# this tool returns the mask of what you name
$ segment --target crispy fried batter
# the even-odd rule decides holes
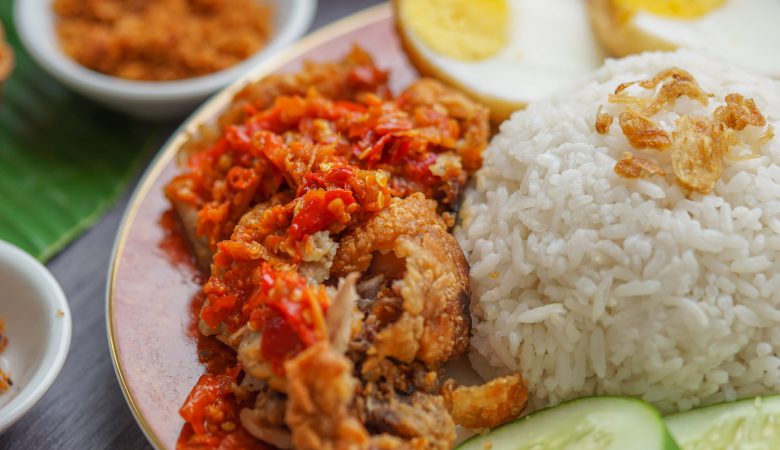
[[[285,371],[287,375],[289,402],[287,408],[286,421],[292,431],[292,442],[295,448],[300,450],[313,449],[353,449],[364,448],[368,444],[369,434],[351,409],[351,404],[355,395],[356,381],[352,376],[352,363],[344,356],[332,350],[327,342],[320,342],[310,347],[285,364]]]
[[[458,387],[454,380],[448,380],[443,384],[441,392],[448,410],[457,424],[474,430],[493,428],[517,417],[523,410],[528,400],[528,390],[520,374],[516,373],[511,375],[497,378],[481,386]]]
[[[362,227],[354,230],[342,238],[332,268],[332,274],[340,277],[352,272],[363,272],[368,269],[376,252],[386,253],[392,250],[398,237],[405,235],[411,236],[423,233],[432,228],[444,228],[444,222],[436,213],[436,202],[426,199],[422,194],[415,194],[405,199],[393,198],[389,206],[379,213]]]
[[[642,178],[646,178],[655,175],[665,175],[665,172],[654,162],[645,158],[637,157],[630,153],[625,152],[620,160],[616,164],[614,168],[615,173],[622,177],[631,179]]]
[[[470,327],[470,315],[465,305],[469,304],[470,293],[468,289],[466,264],[454,238],[444,230],[434,229],[424,235],[417,241],[410,238],[401,238],[395,251],[398,256],[406,259],[407,269],[401,289],[405,316],[419,316],[425,318],[425,325],[421,338],[417,358],[426,363],[441,362],[464,353],[468,346],[468,335]],[[461,254],[459,260],[452,256],[456,251]]]
[[[671,144],[671,140],[668,133],[659,127],[657,124],[647,117],[634,111],[629,110],[622,112],[619,116],[619,123],[624,135],[632,147],[639,149],[652,149],[661,151],[667,149]]]
[[[378,358],[381,360],[385,358],[393,358],[403,362],[411,362],[418,354],[420,347],[420,343],[425,327],[425,318],[418,316],[413,316],[405,312],[399,319],[389,325],[377,334],[374,344],[376,348]]]
[[[600,134],[607,134],[611,125],[612,125],[614,118],[611,114],[603,112],[603,105],[600,105],[597,112],[596,117],[595,130]]]

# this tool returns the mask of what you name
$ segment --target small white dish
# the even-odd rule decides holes
[[[130,81],[106,75],[86,68],[71,59],[61,50],[56,32],[55,15],[52,9],[52,0],[16,0],[14,4],[14,19],[21,41],[37,63],[51,75],[75,91],[108,107],[143,119],[154,120],[163,120],[183,117],[209,96],[237,79],[253,67],[280,49],[294,42],[308,30],[316,11],[317,0],[263,0],[273,5],[275,13],[272,38],[263,49],[243,62],[224,70],[200,77],[174,81],[154,82]]]
[[[71,336],[71,314],[64,293],[56,280],[44,266],[24,251],[4,241],[0,241],[0,315],[5,323],[5,334],[9,340],[8,346],[0,356],[2,369],[7,369],[13,384],[10,390],[0,395],[0,433],[6,430],[31,409],[50,387],[61,370],[68,352]]]

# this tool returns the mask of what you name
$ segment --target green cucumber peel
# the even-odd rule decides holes
[[[496,428],[487,434],[474,436],[460,445],[457,450],[642,450],[680,450],[665,426],[663,418],[654,407],[638,399],[626,397],[612,397],[602,396],[576,399],[539,411]]]
[[[750,398],[732,402],[708,406],[668,416],[665,421],[670,432],[683,450],[759,450],[780,449],[780,395]]]

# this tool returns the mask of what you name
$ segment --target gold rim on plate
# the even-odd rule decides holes
[[[122,366],[118,357],[119,352],[116,344],[113,323],[113,296],[117,274],[119,269],[118,258],[123,252],[130,226],[135,220],[140,205],[168,163],[173,159],[188,136],[194,134],[201,125],[214,118],[245,85],[256,81],[274,72],[293,60],[312,49],[351,31],[388,18],[392,12],[389,4],[385,3],[364,10],[337,21],[315,32],[263,62],[209,100],[187,119],[161,148],[140,180],[124,213],[114,244],[108,272],[108,280],[106,294],[106,317],[108,342],[115,372],[125,399],[137,423],[150,443],[158,450],[162,450],[166,448],[151,428],[139,410],[125,380]]]

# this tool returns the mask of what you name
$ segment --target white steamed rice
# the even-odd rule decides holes
[[[710,195],[688,195],[669,176],[633,181],[618,177],[612,169],[616,161],[629,147],[615,120],[607,137],[594,131],[596,109],[621,82],[647,78],[674,65],[690,71],[705,90],[716,95],[707,109],[681,98],[676,111],[707,113],[722,103],[727,93],[738,92],[753,100],[780,134],[780,82],[750,75],[706,57],[684,52],[647,54],[609,62],[587,83],[570,93],[535,104],[505,122],[485,153],[485,162],[465,200],[458,238],[471,265],[475,325],[471,356],[474,366],[485,378],[520,369],[528,383],[534,408],[590,394],[621,394],[641,397],[668,412],[758,394],[780,392],[780,137],[763,146],[763,157],[742,162],[727,162],[724,174]],[[676,112],[660,118],[663,127],[672,126]]]

